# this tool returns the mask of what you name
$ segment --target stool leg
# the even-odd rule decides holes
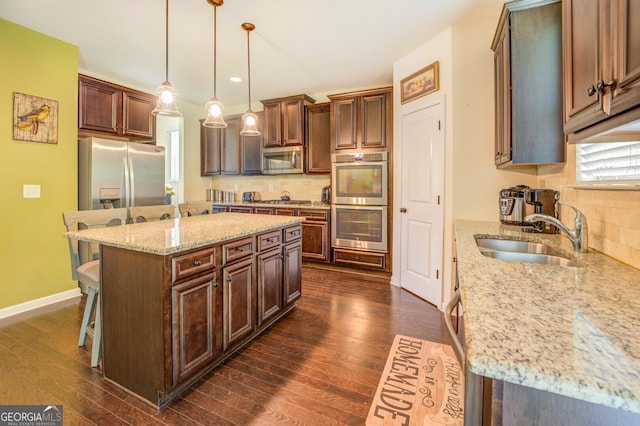
[[[80,334],[78,342],[78,346],[84,346],[86,341],[87,333],[87,327],[91,324],[93,313],[96,303],[97,294],[97,290],[92,287],[88,287],[88,290],[86,304],[81,325]]]
[[[101,355],[101,319],[100,296],[99,292],[98,290],[96,300],[96,311],[94,323],[94,328],[92,346],[92,350],[91,367],[97,367],[100,361]]]

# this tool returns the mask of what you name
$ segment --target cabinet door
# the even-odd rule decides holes
[[[329,261],[329,222],[319,222],[306,220],[302,225],[302,255],[303,259],[316,261],[327,262]]]
[[[205,176],[220,175],[220,148],[221,134],[220,129],[208,128],[200,125],[201,139],[200,153],[201,167],[201,176]],[[203,120],[200,120],[201,125]]]
[[[495,100],[495,164],[500,165],[508,162],[511,158],[511,113],[510,68],[510,38],[508,20],[494,54]]]
[[[146,93],[124,91],[122,95],[123,97],[122,117],[123,127],[122,132],[124,136],[135,138],[148,139],[155,139],[155,125],[156,123],[155,116],[151,113],[155,107],[155,97]]]
[[[240,175],[240,134],[241,118],[235,118],[227,120],[227,127],[222,129],[221,130],[220,157],[220,175]]]
[[[223,310],[224,314],[223,335],[223,350],[225,351],[251,334],[255,329],[256,323],[255,286],[254,257],[226,266],[223,270],[223,302],[224,306]]]
[[[330,103],[321,103],[305,107],[305,130],[306,134],[305,139],[306,148],[305,155],[306,166],[304,171],[308,174],[329,174],[331,169],[330,144]]]
[[[332,129],[334,137],[334,142],[333,147],[335,150],[344,149],[353,149],[357,148],[357,101],[355,97],[353,98],[335,100],[332,104],[333,108],[333,122]]]
[[[262,162],[261,153],[261,149],[263,142],[264,114],[260,112],[255,115],[258,115],[258,130],[262,133],[258,136],[241,136],[241,160],[242,158],[241,171],[242,175],[260,175]]]
[[[301,271],[302,269],[302,244],[300,240],[283,246],[283,257],[284,261],[283,270],[285,305],[289,305],[297,300],[301,297],[302,289]]]
[[[219,289],[215,273],[213,273],[172,286],[172,322],[174,326],[172,330],[173,376],[174,387],[186,379],[198,372],[214,359],[221,350],[221,317]]]
[[[258,255],[258,327],[279,313],[283,307],[283,299],[282,294],[283,290],[282,267],[282,255],[280,247],[262,254]]]
[[[616,50],[614,69],[614,73],[617,82],[612,103],[612,112],[618,113],[640,104],[640,31],[631,29],[637,26],[640,21],[640,0],[618,0],[613,2],[612,14],[613,18],[612,31],[614,31],[614,39],[619,41]]]
[[[386,147],[386,126],[387,104],[387,93],[375,94],[377,95],[363,96],[361,99],[361,122],[360,129],[361,133],[360,138],[362,148],[382,148]]]
[[[600,106],[601,96],[595,89],[596,82],[601,78],[601,56],[600,43],[608,43],[609,39],[599,33],[602,3],[607,3],[600,0],[574,0],[572,1],[563,1],[563,40],[565,103],[565,134],[584,127],[589,123],[599,120],[598,116],[604,115]]]
[[[79,78],[79,106],[78,125],[79,129],[109,133],[114,135],[118,135],[118,121],[121,111],[120,107],[121,103],[120,98],[121,94],[118,89],[89,79]]]
[[[281,147],[282,136],[281,103],[278,101],[271,103],[263,103],[264,108],[263,111],[264,115],[263,136],[263,143],[265,148]]]
[[[298,146],[303,144],[303,125],[304,121],[303,112],[304,106],[302,100],[286,100],[282,102],[282,145],[287,146]]]

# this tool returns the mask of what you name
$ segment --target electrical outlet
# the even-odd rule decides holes
[[[24,186],[23,184],[23,198],[40,198],[40,189],[41,189],[40,185],[29,185],[25,184]]]
[[[268,190],[270,191],[268,192],[273,192],[274,189],[272,184],[269,184]]]
[[[236,191],[237,193],[238,189],[238,184],[234,184],[234,191]]]

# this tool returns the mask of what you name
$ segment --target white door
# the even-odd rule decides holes
[[[443,204],[444,182],[444,162],[445,158],[444,133],[442,126],[444,122],[444,108],[442,102],[401,116],[401,204],[394,213],[401,218],[401,257],[400,286],[440,308],[442,296],[443,228],[444,212]]]

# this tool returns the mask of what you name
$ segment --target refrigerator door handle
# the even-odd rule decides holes
[[[135,193],[135,174],[133,165],[133,161],[131,157],[132,156],[128,156],[129,172],[130,177],[129,181],[130,187],[129,189],[130,193],[130,205],[134,207]]]
[[[130,207],[130,202],[131,198],[130,193],[130,183],[129,168],[127,162],[127,158],[126,156],[122,158],[123,162],[124,177],[125,197],[125,207]]]

